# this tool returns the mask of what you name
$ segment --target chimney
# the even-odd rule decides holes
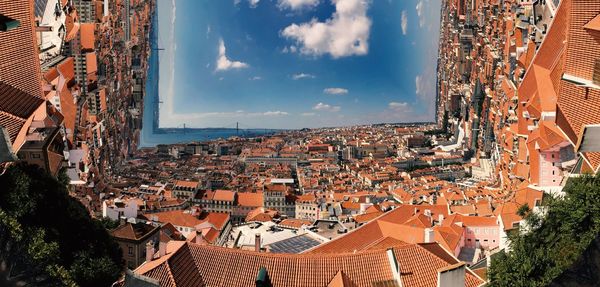
[[[438,224],[441,225],[443,224],[444,216],[443,214],[439,214],[438,217]]]
[[[425,228],[424,231],[424,243],[429,243],[434,242],[434,230],[430,228]]]
[[[465,286],[465,276],[466,268],[464,262],[460,262],[453,265],[448,266],[438,269],[438,278],[437,287],[459,287]]]
[[[256,252],[260,252],[261,250],[261,235],[258,233],[256,233],[255,236],[255,250]]]
[[[36,32],[49,32],[53,31],[53,27],[51,26],[37,26],[36,28]]]
[[[150,241],[146,243],[146,262],[148,262],[152,261],[154,255],[155,249],[154,251],[154,246],[153,241]]]
[[[388,248],[386,252],[390,266],[393,276],[395,282],[398,283],[398,286],[402,286],[401,275],[399,265],[393,250],[392,248]]]
[[[204,241],[202,237],[202,232],[200,231],[196,231],[195,242],[195,243],[200,244],[202,244]]]
[[[166,255],[167,251],[167,242],[160,241],[159,244],[159,257],[162,257]]]

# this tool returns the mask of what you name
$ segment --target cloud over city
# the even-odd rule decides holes
[[[250,66],[248,64],[240,61],[233,61],[228,58],[226,54],[226,48],[223,39],[219,39],[219,50],[217,59],[216,64],[216,71],[225,71],[235,69],[242,69],[247,68]]]
[[[342,109],[341,108],[340,106],[334,106],[320,102],[314,106],[313,109],[314,110],[318,111],[331,112],[338,112]]]
[[[326,94],[333,95],[344,95],[349,93],[349,91],[348,89],[340,88],[327,88],[322,91]]]
[[[319,0],[279,0],[278,3],[278,7],[282,10],[286,9],[293,10],[299,10],[312,8],[316,7],[319,3]]]
[[[286,38],[294,41],[299,48],[299,52],[306,55],[319,56],[327,54],[334,58],[346,57],[356,55],[364,55],[368,53],[368,43],[372,21],[367,15],[367,11],[369,7],[369,2],[360,0],[331,0],[335,4],[336,10],[332,16],[324,22],[319,22],[315,17],[309,22],[298,24],[294,23],[282,30],[281,35]]]

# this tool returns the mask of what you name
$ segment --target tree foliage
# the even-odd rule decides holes
[[[547,286],[556,278],[573,265],[600,232],[600,175],[594,176],[586,175],[579,178],[571,178],[563,190],[565,194],[563,198],[550,198],[546,201],[545,214],[526,212],[525,208],[519,212],[526,213],[525,219],[530,231],[523,233],[515,232],[509,234],[511,252],[498,254],[492,261],[488,274],[491,286]]]
[[[77,200],[69,196],[64,181],[60,181],[35,166],[20,164],[8,169],[0,178],[0,243],[0,286],[108,286],[117,279],[123,267],[122,255],[118,246],[111,238],[101,222],[91,218],[85,207]]]

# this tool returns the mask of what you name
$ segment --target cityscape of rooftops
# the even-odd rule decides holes
[[[470,286],[600,286],[600,28],[600,0],[29,0],[0,0],[0,286],[348,286]]]

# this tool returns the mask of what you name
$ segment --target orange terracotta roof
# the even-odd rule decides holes
[[[460,222],[465,226],[469,227],[492,226],[498,226],[496,217],[471,216],[467,216],[457,215],[454,218],[452,214],[450,217],[444,220],[444,225],[448,222],[449,222],[453,223]]]
[[[67,131],[67,138],[69,142],[73,143],[74,137],[73,139],[76,126],[76,117],[77,107],[70,89],[65,84],[60,92],[61,113],[63,114],[64,118],[64,125]]]
[[[49,83],[50,83],[54,80],[59,76],[59,74],[56,67],[53,67],[46,71],[43,76],[45,80]]]
[[[59,64],[57,65],[57,69],[60,74],[68,81],[74,78],[74,58],[72,57],[68,57]]]
[[[263,193],[240,192],[239,192],[237,195],[238,196],[237,201],[239,206],[252,207],[259,207],[263,206]]]
[[[584,26],[585,29],[593,30],[598,31],[600,32],[600,14],[599,14],[591,20],[586,24]]]
[[[227,213],[207,212],[203,212],[199,217],[200,220],[207,221],[213,225],[217,230],[223,230],[225,226],[226,226],[230,219],[230,215]]]
[[[81,49],[84,51],[93,51],[95,48],[95,37],[94,33],[95,29],[95,24],[93,23],[83,23],[80,27],[80,37]]]
[[[214,195],[213,198],[214,201],[228,201],[233,202],[235,198],[235,192],[234,192],[230,190],[216,190]]]
[[[260,268],[265,268],[272,286],[326,286],[332,282],[338,282],[339,272],[343,272],[354,286],[367,286],[375,282],[387,282],[391,284],[394,279],[387,251],[383,249],[356,253],[332,254],[281,254],[263,253],[196,244],[188,242],[180,246],[176,251],[156,260],[146,263],[134,271],[160,281],[160,286],[253,286]],[[402,245],[391,249],[399,269],[402,286],[437,286],[438,271],[453,265],[447,261],[448,255],[437,256],[441,251],[432,246]],[[469,270],[466,271],[465,278],[466,286],[478,286],[484,282]],[[223,276],[223,270],[227,271],[227,276]]]
[[[18,136],[26,122],[40,106],[44,104],[44,100],[33,96],[17,89],[0,81],[0,126],[5,127],[7,131],[14,149],[16,150],[21,147],[22,142],[19,143],[15,142]]]
[[[106,94],[106,90],[107,89],[103,88],[99,91],[100,103],[100,111],[102,112],[106,111],[107,107]]]
[[[29,94],[34,97],[43,98],[41,83],[42,80],[38,52],[38,46],[36,38],[33,7],[32,1],[0,1],[0,14],[19,21],[20,25],[15,29],[4,32],[0,32],[0,41],[1,45],[0,54],[0,81],[1,81]]]
[[[79,31],[80,27],[80,25],[78,17],[76,10],[73,9],[71,13],[66,15],[65,24],[66,29],[65,42],[69,42],[74,39],[77,35]]]
[[[193,188],[197,188],[199,184],[199,182],[197,181],[193,181],[177,180],[176,182],[175,180],[174,186],[177,187]]]
[[[95,52],[91,52],[86,54],[86,71],[88,75],[91,74],[96,73],[97,71],[97,59],[96,54]]]
[[[424,242],[425,227],[419,226],[410,226],[407,222],[411,220],[415,214],[423,213],[428,209],[431,213],[433,219],[437,218],[440,214],[447,218],[448,210],[447,206],[425,205],[401,205],[345,235],[306,251],[308,253],[328,253],[351,252],[355,250],[363,250],[385,237],[389,237],[409,243],[419,243]]]
[[[555,123],[547,121],[541,121],[538,128],[532,132],[528,139],[528,143],[536,142],[542,151],[546,150],[559,144],[566,140],[562,133],[558,128]]]
[[[590,164],[593,173],[598,173],[600,170],[600,152],[585,152],[583,154],[587,160]]]
[[[160,228],[148,224],[140,223],[134,224],[126,223],[109,232],[112,236],[117,238],[131,240],[139,240],[159,230]]]
[[[148,213],[144,214],[144,217],[149,220],[153,220],[156,219],[156,221],[164,223],[170,223],[176,226],[194,227],[199,224],[203,223],[204,221],[199,219],[198,217],[193,215],[188,212],[185,212],[181,210],[172,210],[174,211],[169,211],[153,213]]]
[[[307,220],[295,219],[285,219],[279,223],[280,226],[292,228],[296,229],[300,229],[303,226],[308,226],[312,224],[312,222]]]
[[[354,216],[354,221],[360,224],[368,222],[378,217],[384,213],[380,211],[376,211],[376,212],[367,213]]]
[[[433,228],[434,232],[434,237],[435,241],[442,245],[446,250],[450,251],[454,251],[458,246],[464,232],[463,228],[456,225],[449,226],[436,226]]]

